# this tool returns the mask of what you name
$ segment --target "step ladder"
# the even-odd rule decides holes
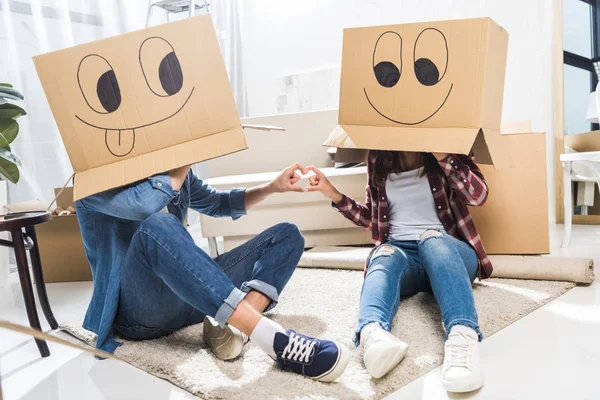
[[[170,22],[170,14],[174,13],[189,12],[190,17],[194,16],[196,11],[204,9],[207,13],[210,12],[208,0],[161,0],[157,1],[153,0],[149,0],[146,22],[146,27],[148,27],[153,9],[156,7],[165,10],[167,21]]]

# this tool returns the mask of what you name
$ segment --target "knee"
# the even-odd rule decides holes
[[[375,250],[371,258],[371,260],[375,260],[376,258],[383,257],[390,257],[394,255],[396,251],[396,250],[393,246],[386,244],[382,245],[381,245],[377,248]]]
[[[408,259],[405,253],[401,250],[391,245],[387,244],[383,244],[376,248],[370,258],[369,262],[369,266],[376,265],[390,265],[405,264]]]
[[[142,222],[139,228],[140,231],[145,232],[172,232],[174,226],[183,226],[181,222],[173,214],[160,212],[151,215]]]
[[[305,245],[305,239],[303,235],[299,229],[295,224],[288,222],[280,223],[273,227],[276,231],[280,241],[285,241],[283,242],[289,243],[290,247],[294,250],[303,252]]]
[[[427,239],[436,238],[440,238],[442,237],[442,233],[439,231],[431,229],[429,229],[422,233],[420,237],[420,241],[423,242],[427,240]]]
[[[436,230],[427,230],[420,236],[419,251],[421,258],[434,257],[442,257],[446,258],[450,256],[453,250],[451,244],[448,240],[444,240],[444,237],[442,233]]]

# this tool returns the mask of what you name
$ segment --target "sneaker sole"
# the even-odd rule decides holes
[[[466,386],[460,383],[453,383],[442,379],[442,383],[445,390],[452,393],[466,393],[474,391],[480,389],[484,383],[482,378],[471,384]]]
[[[408,345],[403,342],[399,342],[402,343],[395,346],[390,346],[387,352],[382,359],[377,360],[378,366],[378,371],[373,371],[368,369],[366,360],[364,361],[365,367],[370,375],[375,379],[379,379],[386,375],[402,362],[406,356],[408,349]],[[397,349],[393,348],[397,346]],[[392,357],[388,356],[392,355]]]
[[[236,335],[229,329],[225,330],[218,325],[213,325],[211,321],[206,317],[203,324],[203,339],[205,342],[211,349],[213,353],[217,358],[225,361],[235,359],[241,354],[243,347],[242,340],[236,340]],[[227,352],[222,350],[228,346],[233,347],[232,349],[227,349]]]
[[[311,378],[321,382],[330,383],[342,375],[346,368],[350,358],[350,351],[346,346],[335,343],[338,349],[338,358],[334,366],[330,370],[323,374],[318,377]]]

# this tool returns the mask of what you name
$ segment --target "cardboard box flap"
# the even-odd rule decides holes
[[[493,164],[497,169],[510,168],[514,166],[508,143],[508,138],[503,136],[499,132],[487,129],[482,129],[479,133],[472,147],[472,151],[475,157],[476,162],[482,164]]]
[[[247,143],[242,127],[238,126],[227,131],[183,143],[140,156],[101,166],[77,173],[74,180],[74,201],[97,193],[136,182],[153,175],[186,165],[194,164],[199,160],[206,160],[243,150],[247,148]]]
[[[338,125],[323,146],[343,148],[351,148],[381,150],[437,152],[446,152],[460,154],[468,154],[479,132],[479,128],[410,128],[394,127],[347,125]]]
[[[56,207],[61,209],[66,210],[70,207],[75,208],[74,199],[74,194],[73,196],[74,191],[73,187],[65,187],[64,189],[60,188],[55,188],[54,190]]]
[[[412,128],[360,126],[352,125],[338,125],[323,145],[325,146],[341,148],[404,151],[437,152],[459,154],[468,154],[473,152],[477,163],[492,164],[499,168],[505,168],[513,166],[505,141],[499,132],[486,129],[464,128]]]

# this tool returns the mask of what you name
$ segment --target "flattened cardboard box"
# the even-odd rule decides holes
[[[496,169],[489,165],[479,165],[489,187],[489,197],[482,207],[469,207],[470,212],[481,237],[484,246],[488,254],[545,254],[550,253],[548,199],[546,165],[546,135],[542,133],[521,133],[503,135],[507,141],[514,165],[509,168]]]
[[[503,167],[512,165],[504,139],[500,134],[500,126],[508,40],[508,33],[489,18],[468,19],[344,29],[340,98],[339,124],[324,144],[332,147],[370,149],[439,152],[469,154],[472,150],[478,162]]]
[[[75,172],[74,196],[76,200],[99,192],[137,181],[155,174],[245,149],[247,145],[210,15],[202,15],[176,22],[132,32],[102,40],[34,57],[34,63]]]

